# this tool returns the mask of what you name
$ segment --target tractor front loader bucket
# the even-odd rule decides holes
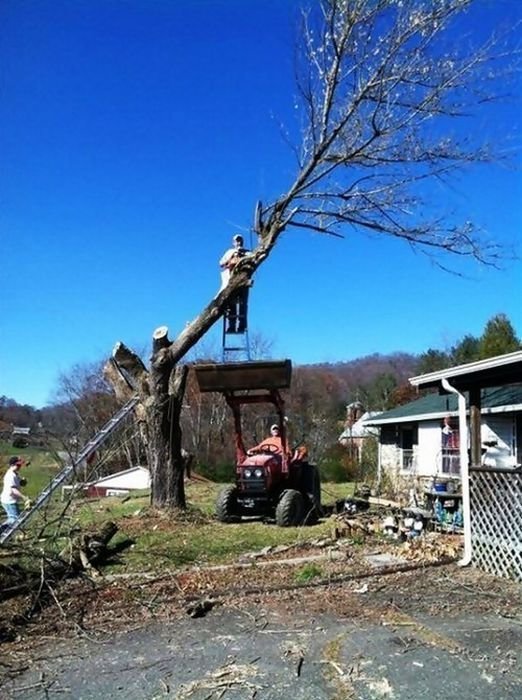
[[[194,368],[199,387],[201,392],[218,392],[227,394],[231,392],[253,390],[265,390],[269,391],[290,388],[292,366],[290,359],[280,361],[254,361],[248,362],[226,363],[196,364]]]

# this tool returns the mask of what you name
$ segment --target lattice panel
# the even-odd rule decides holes
[[[518,471],[505,472],[482,470],[470,470],[471,537],[472,543],[472,561],[474,565],[496,575],[522,581],[522,473]]]

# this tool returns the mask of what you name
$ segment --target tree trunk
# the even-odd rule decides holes
[[[152,482],[152,504],[157,507],[186,507],[184,487],[184,459],[182,455],[182,433],[180,425],[180,418],[188,371],[187,365],[174,365],[169,351],[170,343],[167,336],[167,329],[163,327],[156,330],[153,336],[153,352],[149,382],[151,394],[148,404],[147,419],[149,439],[148,446],[148,456]]]
[[[155,507],[164,508],[174,507],[185,508],[184,476],[186,460],[191,460],[191,455],[182,451],[182,433],[180,425],[180,419],[188,372],[188,366],[174,363],[170,349],[172,344],[168,337],[168,328],[160,327],[154,332],[150,371],[147,371],[141,359],[132,351],[121,343],[117,344],[113,352],[113,359],[108,362],[104,371],[106,377],[117,391],[120,400],[128,400],[133,393],[138,393],[141,401],[136,410],[136,416],[142,428],[142,438],[145,445],[148,465],[151,475],[151,502]]]

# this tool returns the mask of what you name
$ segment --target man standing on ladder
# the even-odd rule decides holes
[[[225,317],[227,321],[225,333],[245,333],[247,326],[248,286],[238,290],[230,300],[225,311]],[[233,247],[229,249],[224,253],[219,262],[221,269],[221,286],[220,291],[225,288],[229,281],[232,270],[243,257],[249,252],[244,246],[244,240],[241,235],[237,234],[233,236]]]

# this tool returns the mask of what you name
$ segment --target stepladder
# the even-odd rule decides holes
[[[228,320],[226,316],[223,319],[222,348],[222,362],[251,361],[251,354],[248,330],[247,326],[243,332],[234,334],[227,332],[227,328]]]
[[[249,288],[245,287],[238,290],[231,298],[225,310],[223,318],[222,347],[222,362],[239,361],[251,361],[251,356],[248,329],[248,304]]]

